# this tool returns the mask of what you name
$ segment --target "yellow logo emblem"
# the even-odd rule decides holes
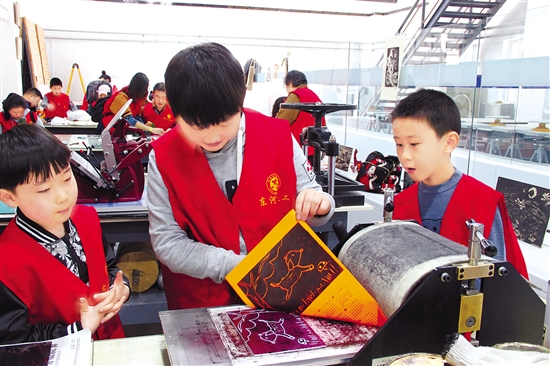
[[[277,194],[281,183],[280,177],[275,173],[273,173],[268,177],[266,181],[266,185],[268,190],[271,194]]]

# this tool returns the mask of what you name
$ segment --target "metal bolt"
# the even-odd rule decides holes
[[[447,283],[451,281],[451,276],[447,273],[443,273],[440,278],[441,278],[441,281]]]
[[[508,269],[503,266],[498,269],[498,274],[501,276],[506,276],[508,273]]]
[[[475,317],[472,316],[467,319],[466,320],[466,325],[467,327],[471,327],[475,325],[476,321]]]

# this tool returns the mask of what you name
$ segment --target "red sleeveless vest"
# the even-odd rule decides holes
[[[295,206],[296,192],[296,174],[294,169],[292,139],[289,128],[275,119],[245,108],[246,124],[246,139],[240,183],[231,203],[220,188],[201,148],[187,143],[179,127],[174,128],[153,143],[158,167],[168,191],[170,202],[176,222],[187,232],[188,236],[200,242],[240,253],[238,232],[242,232],[248,251],[252,250],[261,239]],[[210,279],[197,279],[181,274],[172,273],[164,264],[162,270],[167,300],[169,309],[191,308],[226,305],[231,304],[232,291],[227,283],[217,284]],[[269,138],[265,137],[269,130]]]
[[[89,273],[89,287],[71,272],[42,246],[17,227],[13,218],[0,237],[0,244],[2,255],[2,269],[0,273],[0,279],[27,307],[29,311],[28,320],[31,324],[42,323],[50,324],[61,323],[68,325],[80,320],[79,297],[86,297],[89,303],[93,305],[97,303],[92,296],[97,293],[106,291],[110,288],[102,242],[102,232],[95,208],[76,205],[70,217],[77,229],[86,255],[86,263]],[[121,338],[125,336],[120,319],[117,315],[98,328],[94,338],[100,339]]]
[[[55,110],[51,111],[47,109],[44,110],[46,119],[50,119],[56,117],[56,116],[62,118],[67,118],[67,113],[70,109],[70,97],[66,94],[62,93],[58,96],[55,96],[50,92],[45,95],[48,99],[48,103],[55,105]]]
[[[299,144],[300,142],[300,137],[302,133],[304,127],[315,126],[315,119],[309,112],[300,111],[295,121],[290,126],[291,132]],[[300,103],[321,102],[320,98],[316,95],[313,91],[306,87],[307,88],[299,88],[291,92],[297,95],[300,99]],[[314,154],[314,148],[309,146],[308,151],[308,155],[311,156]],[[326,122],[324,116],[322,119],[322,126],[326,126]]]
[[[443,216],[440,231],[440,235],[468,247],[469,231],[465,224],[466,220],[472,219],[484,225],[484,234],[487,238],[491,230],[497,206],[499,207],[503,222],[506,256],[506,260],[512,264],[521,275],[528,279],[528,274],[524,258],[505,205],[504,198],[502,194],[472,177],[464,174],[456,187]],[[396,220],[413,219],[422,225],[418,200],[418,183],[415,184],[395,196],[395,208],[393,216]],[[470,196],[471,192],[476,192],[476,199],[472,200]]]
[[[126,86],[119,91],[113,94],[105,103],[103,111],[103,117],[102,121],[104,128],[110,123],[117,111],[114,112],[109,109],[112,103],[117,97],[119,93],[125,94],[126,101],[130,99],[128,92],[128,87]],[[136,117],[142,115],[142,108],[144,103],[144,99],[140,100],[133,100],[129,107],[132,116]],[[123,112],[123,116],[125,115]]]
[[[164,130],[166,130],[174,127],[176,123],[175,117],[169,105],[166,105],[162,112],[160,114],[155,111],[152,103],[149,103],[144,106],[143,112],[144,122],[152,122],[156,128],[161,128]]]

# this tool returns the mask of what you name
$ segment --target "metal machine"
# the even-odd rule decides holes
[[[377,300],[389,319],[352,359],[350,365],[379,365],[395,356],[411,353],[423,353],[442,354],[446,341],[446,336],[455,333],[471,335],[471,344],[487,346],[508,342],[521,342],[542,345],[545,305],[528,283],[510,263],[491,259],[496,253],[496,248],[483,237],[483,225],[469,219],[465,224],[469,227],[470,236],[468,248],[459,245],[412,222],[391,220],[393,196],[389,193],[384,198],[385,210],[383,223],[358,225],[343,238],[336,250],[339,259]]]
[[[141,199],[145,185],[144,170],[141,159],[148,155],[152,147],[141,131],[130,127],[122,115],[131,103],[131,98],[117,113],[101,134],[101,143],[104,160],[99,161],[92,151],[93,146],[87,146],[84,157],[74,150],[71,154],[71,163],[78,186],[79,191],[77,203],[120,202],[133,201]],[[128,139],[127,135],[132,132],[139,132],[137,139]]]
[[[312,114],[315,120],[315,125],[309,127],[303,131],[301,138],[301,143],[306,153],[309,145],[314,148],[313,168],[317,181],[323,188],[323,190],[333,196],[337,207],[347,205],[364,205],[364,196],[356,192],[361,191],[365,191],[365,186],[361,183],[340,175],[336,173],[335,160],[339,153],[339,145],[336,141],[336,139],[326,127],[322,126],[322,118],[327,114],[343,110],[354,110],[358,107],[356,105],[324,103],[282,103],[280,108],[293,109],[298,110]],[[321,171],[321,160],[324,155],[328,156],[328,171]]]

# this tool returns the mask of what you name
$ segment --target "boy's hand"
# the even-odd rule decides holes
[[[161,128],[152,128],[151,133],[155,135],[161,135],[165,133],[165,131]]]
[[[99,313],[106,316],[101,320],[101,323],[104,323],[111,319],[113,316],[117,314],[128,297],[130,293],[129,288],[124,284],[122,275],[122,271],[118,271],[114,282],[112,288],[108,291],[103,293],[99,293],[94,295],[94,300],[101,301],[100,303],[96,305],[99,309]]]
[[[82,327],[90,330],[92,334],[95,333],[105,315],[98,312],[98,306],[90,306],[86,298],[79,298],[80,310],[80,316]]]
[[[321,216],[327,214],[330,210],[331,206],[331,202],[329,198],[325,196],[322,192],[314,189],[308,188],[310,189],[305,189],[298,194],[296,201],[296,205],[295,209],[296,213],[296,219],[305,221],[307,218],[312,217],[316,215]]]

